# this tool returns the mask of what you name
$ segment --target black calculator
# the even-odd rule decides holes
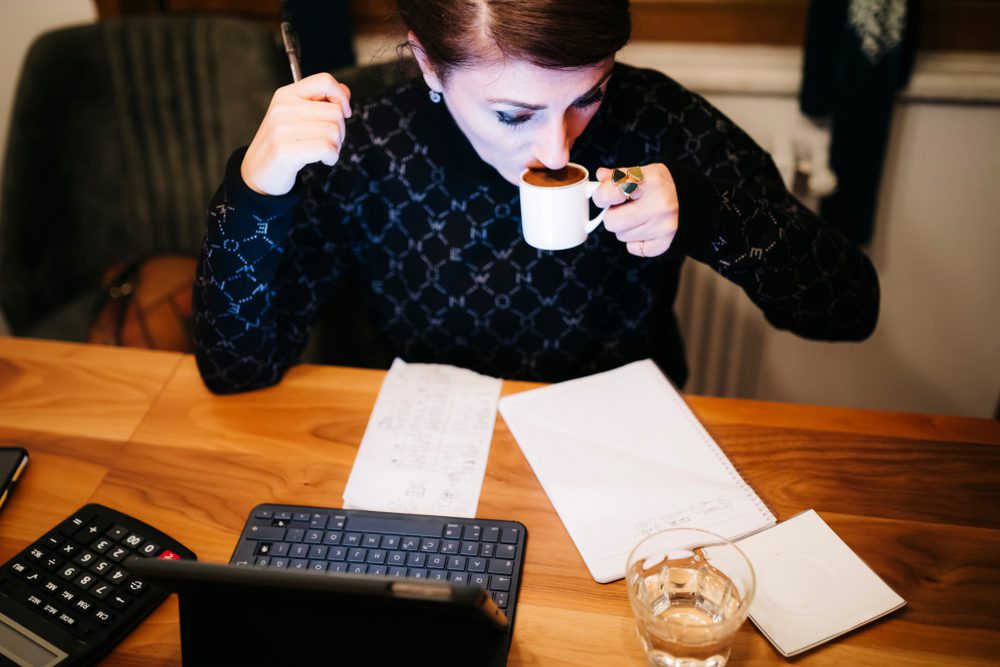
[[[167,590],[131,574],[122,562],[130,556],[164,559],[196,559],[194,552],[160,531],[137,519],[99,504],[87,504],[8,561],[0,571],[0,666],[46,667],[90,664],[107,653],[169,594]]]

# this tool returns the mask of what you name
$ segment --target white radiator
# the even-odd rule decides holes
[[[680,286],[675,308],[686,350],[686,357],[690,372],[684,391],[695,394],[728,397],[754,398],[756,393],[764,331],[768,324],[761,313],[740,288],[726,280],[704,265],[689,259],[683,268]]]

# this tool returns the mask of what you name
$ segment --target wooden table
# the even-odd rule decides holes
[[[337,507],[384,373],[378,371],[316,366],[297,366],[278,387],[230,397],[213,396],[202,386],[192,356],[0,337],[0,440],[28,447],[32,463],[0,517],[0,561],[5,561],[81,505],[92,501],[118,508],[171,534],[210,562],[226,562],[250,509],[261,501]],[[811,507],[909,603],[903,610],[792,660],[784,660],[749,622],[740,630],[730,664],[872,665],[995,664],[1000,660],[1000,423],[988,420],[686,396],[692,409],[780,520]],[[482,517],[519,519],[527,526],[529,538],[510,665],[643,665],[623,583],[595,584],[502,419],[498,417],[478,512]],[[176,599],[172,596],[105,660],[106,665],[172,665],[180,662]],[[507,381],[503,393],[514,393],[536,385]]]

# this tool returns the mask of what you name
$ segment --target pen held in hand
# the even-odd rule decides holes
[[[302,77],[299,52],[299,42],[290,22],[282,22],[280,27],[285,50],[288,58],[292,74],[293,82],[298,82]]]

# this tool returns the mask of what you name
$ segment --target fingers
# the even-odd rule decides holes
[[[294,184],[296,175],[305,165],[318,162],[331,166],[337,163],[346,134],[346,119],[351,116],[349,88],[325,72],[307,77],[298,82],[282,87],[275,92],[268,110],[248,149],[241,167],[241,173],[247,185],[261,194],[278,195],[286,193]]]
[[[612,169],[600,168],[594,174],[601,183],[593,195],[594,203],[600,206],[609,207],[604,217],[604,226],[626,245],[627,252],[640,257],[653,257],[664,253],[670,246],[677,231],[678,219],[678,209],[676,189],[669,171],[663,164],[653,164],[637,169],[621,169],[617,175]],[[619,186],[624,183],[631,183],[629,195]]]
[[[312,75],[281,89],[302,99],[332,102],[339,105],[345,118],[351,117],[350,98],[350,91],[347,86],[339,82],[331,75],[325,72]]]

